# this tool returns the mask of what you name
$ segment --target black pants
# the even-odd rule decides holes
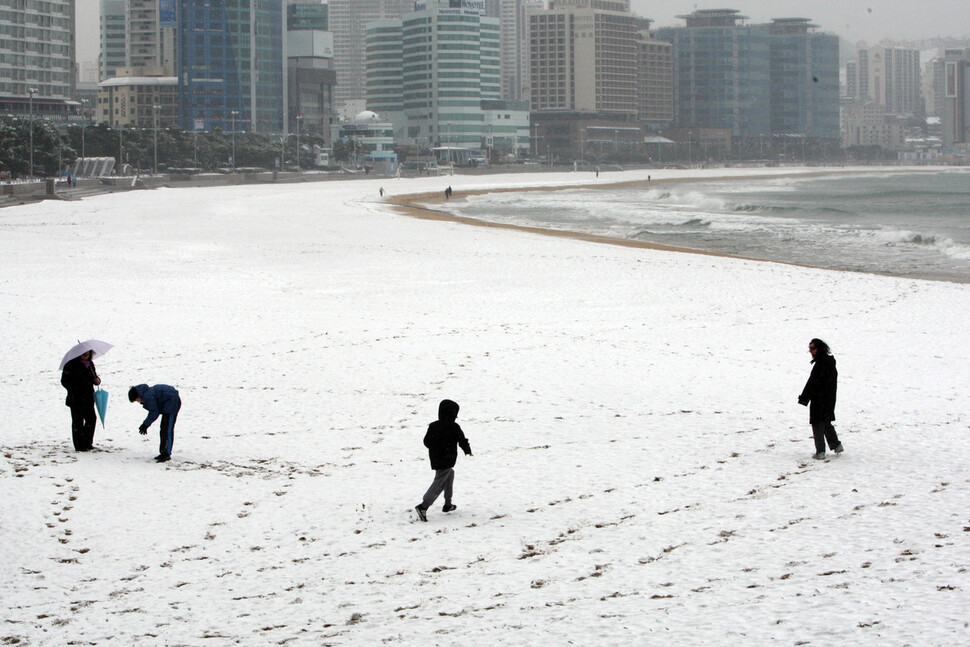
[[[178,407],[175,413],[169,414],[162,414],[160,424],[159,434],[160,436],[159,455],[171,456],[174,440],[174,429],[178,414],[182,404],[179,398]]]
[[[93,400],[89,403],[70,406],[72,421],[72,434],[75,450],[80,451],[86,451],[91,449],[93,445],[93,439],[97,420]]]
[[[824,422],[812,423],[813,434],[815,443],[816,453],[824,454],[826,450],[826,441],[828,442],[829,448],[833,450],[841,444],[834,428],[831,422],[828,421]]]

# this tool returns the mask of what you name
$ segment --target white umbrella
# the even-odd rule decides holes
[[[79,343],[70,349],[65,355],[60,363],[59,369],[62,370],[67,362],[84,354],[89,351],[94,351],[95,356],[100,356],[104,354],[114,346],[112,344],[102,341],[93,339]]]

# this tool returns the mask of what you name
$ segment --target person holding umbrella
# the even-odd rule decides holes
[[[83,452],[93,450],[93,439],[97,420],[95,410],[94,386],[100,385],[101,380],[97,373],[93,358],[95,354],[102,354],[112,347],[109,343],[92,340],[78,344],[65,355],[60,364],[62,370],[61,383],[67,391],[65,404],[70,408],[72,420],[72,437],[75,450]]]
[[[78,357],[68,361],[63,368],[61,382],[67,391],[66,404],[71,410],[73,443],[76,451],[90,451],[93,447],[93,440],[96,424],[94,387],[102,382],[97,374],[93,359],[94,351],[88,350]]]
[[[159,432],[160,438],[159,455],[154,458],[157,463],[170,461],[174,438],[174,427],[182,403],[178,391],[172,386],[161,384],[150,387],[146,384],[140,384],[130,388],[128,395],[130,402],[139,402],[149,413],[139,429],[139,434],[146,435],[149,426],[161,415],[161,419]]]

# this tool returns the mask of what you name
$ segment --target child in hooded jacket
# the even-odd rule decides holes
[[[431,467],[435,472],[434,480],[421,501],[415,508],[421,521],[427,521],[426,512],[443,491],[445,499],[442,512],[451,512],[457,508],[452,502],[454,475],[454,466],[457,460],[457,447],[461,447],[465,455],[473,456],[469,443],[460,426],[455,422],[460,407],[456,402],[446,399],[439,404],[438,419],[430,424],[424,439],[424,445],[428,448]]]

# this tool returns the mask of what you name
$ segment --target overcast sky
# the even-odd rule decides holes
[[[874,44],[885,38],[904,40],[913,40],[939,36],[970,37],[970,2],[966,0],[640,0],[632,0],[631,4],[635,13],[654,20],[656,27],[685,24],[675,16],[689,13],[696,9],[736,8],[756,23],[769,22],[772,18],[787,17],[801,17],[811,19],[825,31],[837,34],[851,41],[865,40]]]
[[[930,38],[938,36],[970,37],[970,2],[966,0],[631,0],[634,13],[654,20],[657,27],[685,24],[675,16],[689,13],[696,9],[730,8],[740,10],[754,22],[769,22],[773,17],[802,17],[811,19],[826,31],[835,33],[851,41],[866,40],[873,44],[885,38],[904,40]],[[78,60],[93,61],[98,57],[99,0],[76,0],[78,19]]]

